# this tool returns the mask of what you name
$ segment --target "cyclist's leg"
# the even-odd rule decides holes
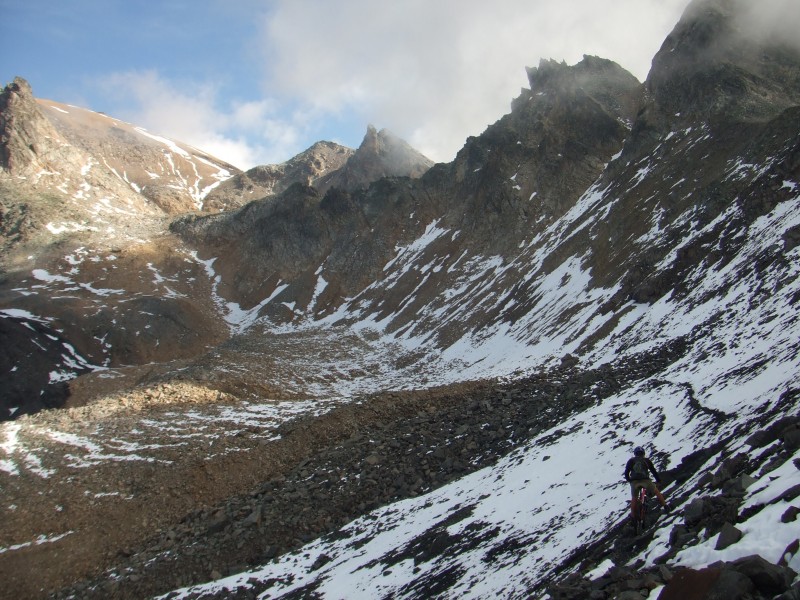
[[[654,482],[650,481],[648,483],[648,492],[654,495],[658,500],[662,507],[666,507],[667,505],[666,501],[663,495],[658,488]]]

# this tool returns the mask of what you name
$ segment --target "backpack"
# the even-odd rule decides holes
[[[646,457],[634,457],[630,470],[630,480],[638,480],[649,479],[649,470]]]

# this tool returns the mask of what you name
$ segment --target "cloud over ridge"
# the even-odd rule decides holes
[[[646,76],[651,58],[684,8],[686,0],[622,0],[614,3],[573,0],[534,3],[524,0],[503,0],[490,4],[477,0],[409,0],[387,4],[360,0],[332,3],[319,0],[279,0],[263,22],[266,77],[273,89],[320,112],[354,110],[363,115],[365,121],[384,124],[436,160],[450,160],[468,135],[477,134],[507,111],[511,100],[526,83],[524,66],[535,65],[543,57],[575,63],[585,54],[596,54],[616,61],[642,79]]]

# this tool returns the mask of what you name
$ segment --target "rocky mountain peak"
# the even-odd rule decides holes
[[[453,177],[463,188],[457,195],[468,199],[469,210],[464,211],[462,223],[485,233],[487,242],[494,246],[502,241],[515,246],[536,227],[569,209],[621,148],[639,106],[642,88],[638,80],[614,62],[596,57],[585,56],[582,61],[573,66],[551,60],[541,60],[538,67],[527,68],[530,84],[512,103],[512,111],[487,129],[480,137],[471,137],[456,158]]]
[[[563,61],[559,62],[552,59],[541,59],[537,67],[527,67],[526,69],[531,91],[535,93],[545,92],[571,85],[574,81],[574,70]]]
[[[379,133],[377,129],[374,125],[370,123],[367,127],[367,130],[360,146],[359,149],[363,149],[366,150],[367,148],[371,149],[377,153],[379,146]]]
[[[560,62],[550,59],[542,59],[537,67],[530,67],[526,68],[531,92],[535,94],[539,93],[573,91],[578,88],[583,88],[590,91],[608,87],[613,84],[621,82],[628,85],[635,85],[639,83],[634,76],[613,61],[596,56],[584,55],[582,60],[573,66],[567,65],[565,61]]]
[[[379,130],[370,124],[358,149],[354,150],[330,141],[320,141],[284,163],[258,166],[223,183],[207,196],[205,206],[211,210],[221,210],[241,206],[250,201],[278,195],[297,183],[315,188],[323,194],[333,186],[348,191],[366,188],[371,183],[386,176],[406,176],[418,178],[432,166],[432,162],[401,139],[385,129]]]
[[[205,209],[204,200],[210,191],[239,171],[236,167],[187,144],[170,139],[105,114],[45,99],[36,99],[39,109],[68,144],[92,157],[97,157],[119,181],[167,213],[174,214]]]
[[[143,230],[157,225],[163,212],[134,189],[120,174],[108,169],[103,157],[94,155],[75,144],[48,118],[47,111],[33,95],[31,86],[23,79],[18,77],[0,92],[0,238],[0,266],[9,268],[32,254],[40,255],[62,236],[79,234],[84,245],[91,238],[116,245],[120,244],[119,230],[128,232],[134,237],[139,237]]]
[[[0,159],[3,169],[12,175],[21,175],[29,169],[37,170],[42,167],[43,155],[51,145],[61,145],[58,134],[41,112],[34,98],[31,87],[25,79],[17,77],[0,92]]]
[[[6,88],[17,93],[22,97],[33,98],[32,89],[28,81],[21,77],[16,76],[11,84],[9,84]]]
[[[603,109],[608,111],[624,122],[631,123],[640,105],[642,84],[630,73],[613,61],[595,56],[585,55],[580,62],[571,66],[563,62],[542,59],[537,67],[527,67],[527,72],[530,89],[523,89],[521,95],[512,104],[512,109],[518,109],[533,97],[551,96],[563,99],[579,94],[598,102]]]
[[[319,187],[323,192],[334,186],[347,191],[365,188],[372,182],[384,177],[403,176],[419,178],[433,165],[432,161],[413,148],[406,142],[386,129],[378,130],[375,126],[370,124],[360,146],[342,169],[321,181]]]
[[[770,119],[786,108],[800,103],[800,47],[775,34],[777,17],[758,12],[761,8],[739,0],[695,0],[687,8],[679,22],[666,39],[655,58],[646,84],[651,103],[650,122],[695,117],[737,122],[762,122]],[[749,23],[756,20],[764,26],[750,27]]]
[[[317,186],[320,179],[343,167],[353,154],[354,150],[330,141],[319,141],[284,163],[269,165],[259,165],[224,182],[209,194],[204,205],[210,210],[218,211],[240,206],[250,201],[280,194],[293,185],[298,183],[308,186]]]
[[[354,153],[352,149],[330,141],[318,141],[306,150],[285,163],[285,172],[289,174],[297,173],[297,181],[293,181],[284,187],[288,188],[293,183],[297,182],[313,186],[319,178],[335,170],[342,168]]]

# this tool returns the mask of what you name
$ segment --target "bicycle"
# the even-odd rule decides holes
[[[633,522],[635,533],[638,536],[645,530],[648,504],[648,496],[646,486],[640,486],[634,501],[633,514]]]

